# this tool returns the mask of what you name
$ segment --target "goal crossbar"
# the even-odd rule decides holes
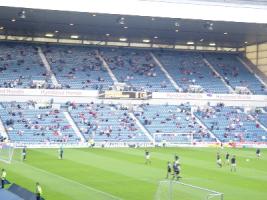
[[[153,133],[153,138],[156,144],[160,144],[164,142],[166,142],[168,144],[192,144],[194,139],[194,133],[189,133],[185,132],[179,133],[180,132],[164,133],[161,132],[157,133]]]

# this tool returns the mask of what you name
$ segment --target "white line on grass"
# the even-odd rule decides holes
[[[96,192],[100,193],[113,198],[114,199],[119,200],[123,200],[123,199],[106,192],[99,190],[89,186],[83,184],[78,182],[71,179],[66,178],[62,176],[58,175],[48,171],[38,168],[23,162],[21,162],[14,160],[15,162],[26,165],[34,169],[47,174],[54,176],[66,181],[74,183],[90,190]]]

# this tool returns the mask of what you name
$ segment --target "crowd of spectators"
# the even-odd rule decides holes
[[[249,89],[253,94],[267,94],[267,88],[256,78],[254,74],[247,70],[245,66],[237,59],[237,55],[235,54],[220,54],[220,55],[212,53],[204,53],[205,57],[221,75],[224,79],[227,84],[234,88],[239,87],[245,87]]]
[[[108,89],[113,83],[107,71],[103,66],[102,62],[99,57],[96,49],[89,48],[83,47],[55,46],[44,46],[43,49],[49,63],[50,63],[52,70],[62,87],[62,88],[73,89],[92,89],[97,90]]]
[[[96,104],[92,102],[88,104],[79,104],[68,102],[68,109],[74,120],[78,125],[82,134],[84,134],[87,139],[94,137],[97,142],[97,140],[114,141],[118,141],[137,140],[140,138],[144,139],[145,138],[143,134],[136,124],[135,120],[129,116],[127,109],[121,107],[117,105]]]
[[[53,87],[50,80],[50,74],[47,73],[39,56],[37,50],[37,48],[31,45],[23,44],[3,43],[0,47],[0,87],[5,88],[35,88],[36,86],[33,81],[42,81],[46,84],[42,87],[47,88]]]
[[[261,128],[259,123],[250,115],[245,113],[242,108],[236,107],[225,107],[224,104],[219,104],[216,106],[203,108],[201,109],[199,108],[196,114],[205,124],[209,129],[211,131],[224,141],[232,140],[237,141],[254,140],[256,141],[261,134],[266,134],[264,130]]]
[[[228,88],[224,85],[219,76],[207,66],[203,59],[202,53],[188,52],[161,51],[155,53],[165,68],[180,87],[182,88],[183,92],[196,92],[219,93],[229,93]],[[198,87],[191,87],[194,86],[198,86],[199,89],[196,91],[194,90]]]
[[[148,51],[124,49],[103,49],[101,52],[102,57],[104,58],[117,78],[119,82],[123,82],[127,84],[132,90],[137,91],[175,91],[171,84],[159,67],[155,62],[151,56]]]
[[[58,142],[79,142],[80,140],[65,117],[63,112],[68,112],[81,132],[87,140],[92,139],[96,141],[116,142],[137,141],[148,141],[148,139],[129,113],[133,112],[135,116],[143,125],[153,137],[153,133],[167,133],[166,138],[163,134],[163,139],[169,138],[176,139],[183,133],[193,136],[194,141],[215,141],[214,137],[209,133],[212,133],[222,141],[260,141],[267,137],[266,131],[261,127],[266,124],[267,117],[266,112],[263,108],[248,112],[239,107],[227,107],[222,103],[215,106],[208,105],[200,108],[199,106],[194,113],[190,104],[170,105],[156,105],[144,104],[133,106],[114,104],[90,103],[84,104],[72,102],[67,102],[59,108],[53,107],[53,100],[42,106],[33,101],[29,101],[24,103],[10,102],[4,102],[0,104],[0,116],[9,135],[11,140],[16,141]],[[174,134],[170,137],[170,133]]]
[[[202,125],[198,123],[194,115],[191,114],[191,106],[188,104],[182,104],[178,106],[163,105],[156,105],[142,104],[135,113],[135,114],[141,121],[146,128],[152,133],[183,133],[192,134],[194,139],[202,141],[203,140],[209,140],[211,137],[208,131]]]
[[[78,139],[75,135],[70,124],[68,123],[60,109],[46,108],[36,108],[36,104],[33,102],[21,103],[17,103],[14,102],[10,103],[3,103],[0,112],[2,118],[5,119],[4,124],[9,134],[11,139],[18,140],[25,140],[29,139],[36,140],[40,142],[59,142],[78,141]]]
[[[55,86],[51,80],[51,73],[46,70],[35,46],[28,44],[6,43],[2,43],[0,50],[0,87],[5,88],[40,88],[53,89],[57,88],[74,89],[82,89],[105,90],[110,89],[113,84],[112,80],[98,55],[98,49],[87,47],[75,46],[45,45],[41,46],[50,65],[60,85]],[[204,63],[203,58],[206,58],[223,78],[226,84],[234,88],[244,87],[250,89],[247,91],[237,90],[240,94],[252,92],[254,94],[267,94],[267,88],[236,59],[236,55],[226,54],[203,53],[185,52],[161,51],[154,51],[156,55],[165,68],[184,92],[230,93],[228,89],[220,79],[221,78]],[[150,54],[150,51],[125,48],[100,48],[99,50],[101,55],[106,61],[112,71],[120,82],[126,83],[128,90],[158,92],[175,92],[175,89]],[[191,86],[199,86],[198,88]]]

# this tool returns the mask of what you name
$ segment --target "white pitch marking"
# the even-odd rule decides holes
[[[83,184],[78,182],[71,179],[66,178],[62,176],[55,174],[51,172],[46,171],[42,169],[35,167],[26,163],[15,161],[17,162],[21,164],[21,163],[30,167],[38,171],[54,176],[62,179],[63,180],[74,183],[90,190],[93,191],[100,193],[113,198],[114,199],[118,200],[122,200],[124,199],[115,196],[109,193],[104,192],[100,190],[94,188]]]

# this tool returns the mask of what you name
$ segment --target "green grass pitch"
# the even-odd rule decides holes
[[[183,182],[215,190],[224,193],[224,200],[267,200],[267,150],[262,150],[262,156],[260,159],[256,158],[255,149],[228,149],[206,148],[150,148],[152,165],[144,165],[144,149],[141,148],[137,149],[120,148],[112,149],[84,149],[64,149],[64,160],[58,160],[58,149],[28,149],[27,161],[23,162],[19,159],[21,150],[16,150],[11,164],[0,163],[0,168],[6,168],[8,181],[9,180],[23,186],[31,191],[35,191],[35,184],[38,180],[42,186],[46,200],[97,200],[114,199],[137,200],[152,200],[157,190],[159,181],[164,180],[166,175],[166,165],[167,161],[173,161],[174,154],[178,154],[181,158],[181,162]],[[216,166],[216,155],[217,151],[221,152],[223,160],[227,151],[237,156],[237,173],[230,172],[229,166],[224,165],[222,169]]]

